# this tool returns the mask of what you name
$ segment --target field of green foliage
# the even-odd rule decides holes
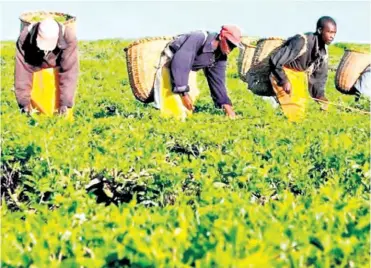
[[[246,89],[246,85],[238,78],[236,59],[239,51],[234,51],[229,60],[227,80],[230,95],[239,119],[231,121],[225,118],[222,111],[214,108],[205,79],[201,73],[198,78],[202,94],[196,105],[196,113],[184,123],[160,118],[158,110],[135,100],[129,85],[123,49],[129,42],[115,39],[80,43],[80,76],[73,123],[62,118],[28,117],[18,112],[13,90],[14,42],[3,42],[1,46],[1,225],[1,267],[274,267],[368,267],[370,259],[370,117],[331,105],[328,112],[320,112],[318,104],[311,101],[306,119],[299,123],[289,123],[280,111]],[[334,87],[334,71],[330,72],[326,90],[330,101],[359,109],[370,110],[370,102],[362,97],[357,103],[353,97],[340,94]],[[330,47],[330,65],[335,69],[343,53],[343,47],[361,47],[361,45],[335,44]]]

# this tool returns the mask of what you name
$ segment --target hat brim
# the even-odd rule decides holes
[[[243,48],[243,44],[242,46],[241,42],[234,40],[228,39],[232,44],[239,48]]]
[[[236,46],[237,47],[241,49],[245,48],[244,47],[242,44],[243,43],[238,42],[240,43],[235,44]]]
[[[241,49],[245,48],[244,47],[241,42],[238,42],[234,40],[232,40],[228,38],[227,39],[228,41],[236,47]]]
[[[235,46],[239,48],[243,49],[244,47],[240,41],[233,37],[234,36],[228,35],[230,36],[226,36],[226,39]]]

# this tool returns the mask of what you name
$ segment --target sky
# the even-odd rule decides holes
[[[133,39],[148,36],[174,35],[200,29],[218,32],[222,24],[235,24],[241,27],[243,35],[248,36],[271,37],[281,37],[286,38],[301,32],[315,31],[316,20],[320,17],[326,15],[333,17],[337,23],[337,33],[335,42],[346,42],[371,43],[371,1],[284,1],[280,0],[250,1],[107,1],[56,1],[51,0],[43,2],[27,1],[0,1],[0,40],[16,40],[20,30],[20,22],[19,17],[21,13],[31,11],[54,11],[68,13],[77,16],[77,35],[80,40],[92,40],[118,38],[123,39]]]

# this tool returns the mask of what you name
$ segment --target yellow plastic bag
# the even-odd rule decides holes
[[[270,78],[272,85],[282,109],[288,120],[292,122],[296,122],[301,120],[305,118],[305,113],[307,101],[309,99],[308,90],[307,74],[304,72],[295,71],[287,68],[283,68],[287,77],[291,84],[291,93],[290,95],[285,92],[282,87],[278,86],[277,82],[273,75],[270,76]]]
[[[185,118],[192,115],[192,112],[185,108],[181,99],[181,95],[172,93],[172,87],[169,68],[164,66],[162,69],[160,92],[161,103],[160,110],[161,116],[168,118],[172,117],[181,120],[185,120]],[[190,92],[188,93],[193,103],[194,103],[199,94],[199,90],[197,86],[196,77],[196,72],[190,72],[189,78],[189,82]]]
[[[31,93],[31,104],[32,108],[37,110],[41,113],[47,116],[53,116],[57,111],[59,107],[59,99],[58,72],[56,68],[47,68],[33,73],[33,85]],[[73,121],[73,113],[72,109],[68,109],[66,118]]]

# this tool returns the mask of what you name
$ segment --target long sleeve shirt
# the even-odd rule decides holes
[[[317,34],[305,33],[306,39],[302,35],[297,35],[287,40],[283,46],[274,54],[270,58],[270,68],[271,72],[278,81],[278,85],[282,86],[288,80],[282,67],[284,67],[298,71],[305,71],[310,70],[308,80],[308,90],[312,97],[320,98],[325,96],[325,86],[328,74],[328,54],[325,45],[321,43]]]
[[[171,77],[172,79],[174,93],[183,93],[189,91],[188,80],[190,71],[196,71],[203,69],[205,75],[211,92],[211,96],[216,106],[220,107],[225,104],[232,104],[227,94],[226,81],[226,76],[227,56],[222,53],[219,48],[214,49],[212,44],[219,34],[215,33],[208,33],[206,39],[204,33],[201,31],[196,31],[187,34],[181,35],[172,42],[169,46],[170,49],[174,54],[170,64]]]
[[[18,104],[20,108],[26,107],[30,104],[33,79],[33,73],[44,68],[58,68],[58,76],[60,95],[60,106],[66,106],[70,108],[73,106],[74,99],[77,83],[79,68],[77,40],[75,35],[68,27],[63,31],[61,24],[57,46],[54,50],[46,54],[37,47],[36,39],[39,22],[23,29],[17,41],[16,46],[15,75],[15,93]]]

